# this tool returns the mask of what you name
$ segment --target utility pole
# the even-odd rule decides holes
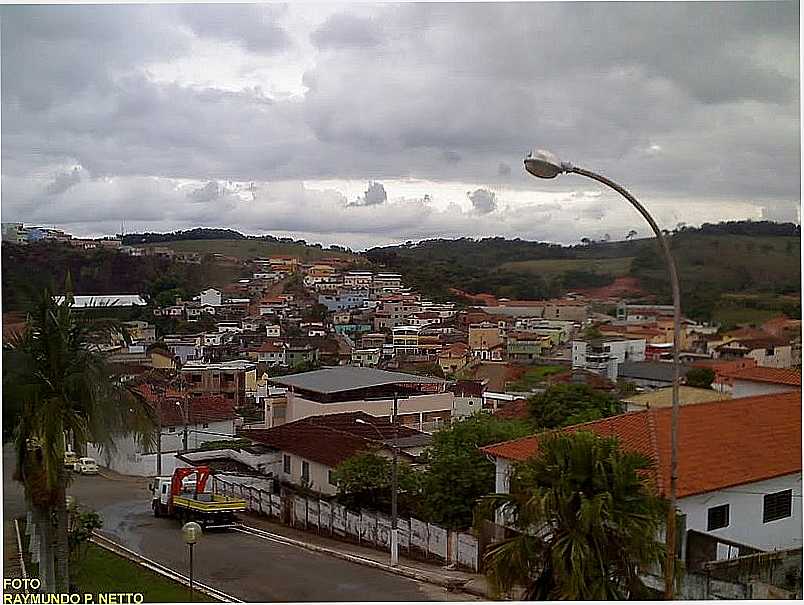
[[[394,391],[393,402],[393,413],[392,418],[393,428],[392,467],[392,478],[391,523],[391,565],[394,566],[398,565],[398,519],[397,502],[398,480],[398,394]]]

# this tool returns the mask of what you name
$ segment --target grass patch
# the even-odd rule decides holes
[[[567,366],[549,365],[537,366],[529,369],[516,381],[509,384],[509,389],[515,391],[529,391],[539,386],[544,381],[547,376],[560,373],[567,370]]]
[[[145,602],[190,602],[189,588],[166,578],[93,544],[90,544],[82,561],[72,573],[71,582],[78,588],[79,592],[95,594],[112,592],[133,593],[142,593]],[[195,602],[216,602],[203,594],[195,591],[194,598]]]
[[[605,275],[612,275],[616,277],[627,275],[630,271],[633,257],[621,257],[619,258],[589,259],[551,259],[516,261],[504,263],[498,267],[502,270],[529,273],[534,273],[544,275],[558,275],[568,271],[581,271]]]
[[[720,323],[723,329],[730,329],[742,324],[747,324],[758,327],[767,320],[780,315],[780,311],[766,309],[729,306],[714,309],[713,314],[714,321]]]

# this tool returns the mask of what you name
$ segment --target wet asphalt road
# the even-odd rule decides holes
[[[310,601],[413,601],[474,599],[460,593],[451,593],[441,588],[296,547],[263,540],[244,534],[222,530],[209,530],[195,548],[195,577],[202,582],[245,601],[303,602]],[[126,478],[113,480],[98,476],[76,478],[68,489],[80,505],[100,512],[104,519],[103,533],[129,548],[185,574],[188,567],[187,546],[182,542],[179,521],[152,517],[147,479]],[[11,478],[13,452],[7,445],[3,451],[4,516],[23,513],[22,491]]]

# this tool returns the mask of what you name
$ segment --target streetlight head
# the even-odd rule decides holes
[[[197,523],[192,521],[187,523],[182,527],[182,531],[183,539],[187,545],[195,544],[202,535],[202,530],[201,526]]]
[[[566,163],[560,161],[558,157],[549,151],[541,150],[533,150],[525,157],[524,162],[525,169],[531,174],[536,177],[544,179],[550,179],[554,178],[559,174],[568,170],[570,166]]]
[[[364,420],[360,418],[356,418],[355,421],[356,423],[365,424],[370,424]]]

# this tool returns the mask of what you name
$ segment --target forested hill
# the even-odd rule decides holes
[[[75,294],[140,294],[153,298],[161,304],[171,304],[176,296],[189,297],[210,285],[222,286],[240,277],[240,268],[220,265],[206,259],[200,264],[179,263],[160,256],[133,257],[118,251],[105,249],[82,250],[58,243],[39,242],[27,245],[16,245],[3,242],[2,247],[2,299],[4,312],[26,310],[32,300],[46,287],[58,293],[63,291],[66,277],[69,271]]]
[[[589,242],[582,245],[568,246],[499,238],[473,239],[463,238],[456,240],[433,240],[367,250],[366,255],[370,260],[401,272],[410,285],[435,298],[450,298],[450,287],[473,293],[486,292],[508,298],[539,298],[556,296],[566,291],[607,285],[619,277],[636,277],[644,289],[666,301],[670,296],[664,263],[654,238],[614,242]],[[790,223],[732,221],[692,228],[681,225],[673,231],[667,231],[679,268],[687,313],[702,320],[714,318],[728,296],[790,295],[780,304],[783,311],[795,313],[798,307],[791,300],[800,297],[800,226]]]

